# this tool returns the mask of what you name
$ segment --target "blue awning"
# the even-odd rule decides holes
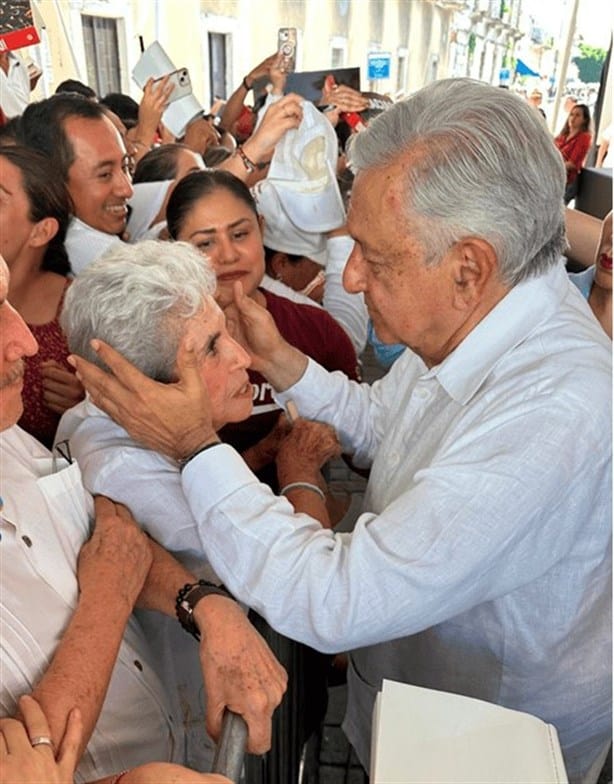
[[[516,74],[524,76],[540,77],[540,74],[536,72],[524,63],[521,59],[517,59],[515,69]]]

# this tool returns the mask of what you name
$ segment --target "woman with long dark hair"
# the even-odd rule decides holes
[[[588,106],[584,104],[576,104],[571,110],[567,119],[560,133],[555,137],[554,141],[563,158],[567,174],[566,187],[564,197],[566,205],[577,195],[577,177],[584,164],[592,142],[592,134],[590,130],[591,119]]]
[[[28,325],[39,345],[39,353],[26,359],[23,394],[24,410],[19,425],[48,447],[52,445],[60,415],[84,397],[83,389],[66,360],[69,352],[66,340],[58,322],[71,270],[64,242],[71,212],[70,198],[60,178],[54,174],[47,158],[36,151],[16,146],[0,147],[0,250],[10,270],[9,299]]]

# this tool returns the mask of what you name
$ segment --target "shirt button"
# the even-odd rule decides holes
[[[134,664],[137,669],[142,672],[143,671],[143,667],[142,663],[138,660],[134,660]]]
[[[25,536],[22,536],[22,540],[26,545],[27,547],[31,547],[32,545],[32,541],[27,535],[23,535]]]

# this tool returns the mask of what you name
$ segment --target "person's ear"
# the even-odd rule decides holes
[[[270,266],[275,279],[283,281],[283,273],[288,261],[288,257],[286,253],[278,251],[275,251],[270,258]]]
[[[55,237],[59,230],[59,224],[56,218],[50,217],[46,217],[34,224],[29,237],[29,245],[32,247],[41,247],[47,245]]]
[[[266,221],[264,216],[262,215],[258,215],[257,218],[260,232],[261,236],[263,236],[265,224]]]
[[[454,277],[453,305],[457,310],[471,310],[483,302],[493,286],[499,288],[501,284],[498,275],[498,261],[496,252],[492,245],[484,239],[476,237],[468,237],[457,242],[453,250],[452,269]]]

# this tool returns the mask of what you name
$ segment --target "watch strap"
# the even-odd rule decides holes
[[[194,618],[194,610],[199,601],[207,596],[216,594],[233,599],[231,595],[224,587],[203,579],[200,579],[197,583],[186,583],[178,592],[175,603],[177,619],[186,632],[190,633],[196,640],[200,640],[200,632]]]

